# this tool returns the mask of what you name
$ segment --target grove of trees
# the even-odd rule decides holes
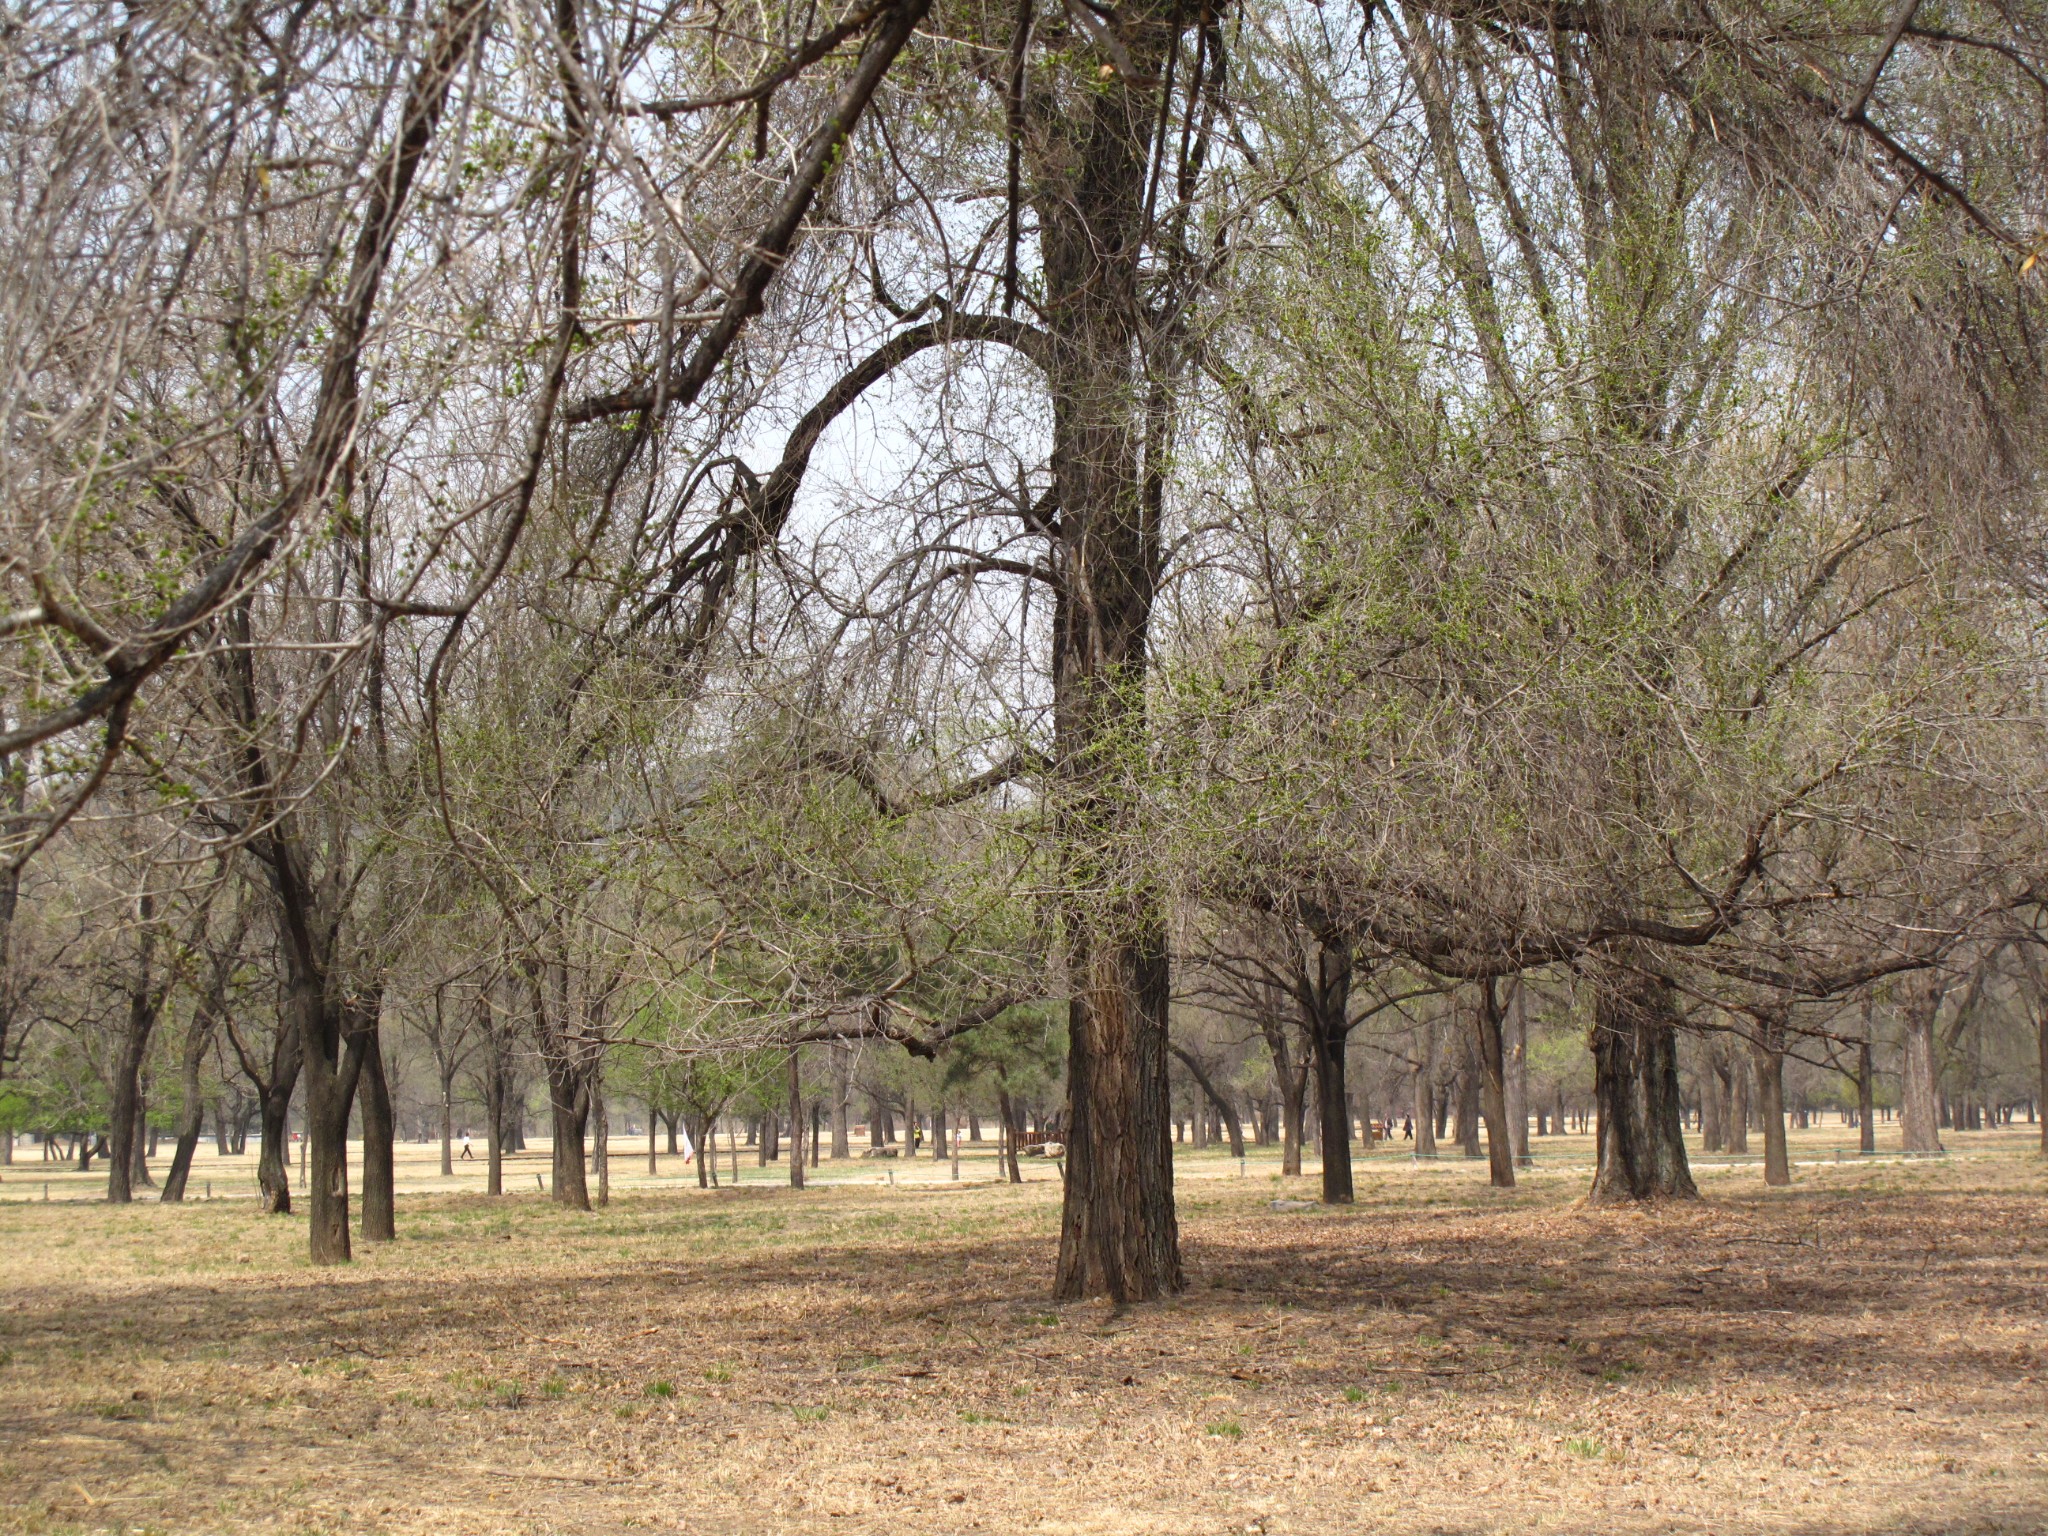
[[[1563,1127],[1597,1126],[1596,1201],[1694,1198],[1685,1132],[1791,1179],[1786,1126],[1836,1112],[1909,1153],[2013,1114],[2048,1128],[2048,763],[2041,254],[2048,250],[2048,12],[2019,0],[1117,0],[854,0],[842,8],[593,0],[121,8],[17,2],[0,31],[0,583],[0,1121],[106,1176],[108,1199],[182,1198],[199,1140],[259,1145],[266,1208],[295,1209],[287,1135],[304,1130],[309,1254],[323,1264],[396,1233],[392,1143],[480,1131],[490,1165],[544,1126],[558,1203],[605,1199],[610,1161],[745,1123],[790,1174],[913,1124],[1065,1149],[1056,1296],[1146,1300],[1181,1288],[1174,1149],[1269,1143],[1347,1203],[1353,1149],[1391,1131],[1419,1153],[1487,1152],[1495,1185]]]

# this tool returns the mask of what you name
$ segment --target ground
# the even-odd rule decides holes
[[[305,1265],[303,1227],[232,1200],[120,1209],[40,1199],[35,1163],[0,1170],[0,1226],[0,1531],[927,1533],[2031,1532],[2048,1529],[2048,1168],[2019,1131],[1962,1137],[1944,1163],[1833,1161],[1853,1132],[1807,1132],[1794,1188],[1767,1192],[1753,1165],[1704,1171],[1701,1203],[1639,1212],[1585,1209],[1584,1143],[1560,1143],[1513,1194],[1486,1189],[1483,1166],[1367,1158],[1354,1209],[1287,1208],[1314,1186],[1210,1153],[1182,1156],[1181,1214],[1190,1288],[1172,1302],[1128,1308],[1048,1304],[1059,1189],[1050,1167],[1020,1189],[988,1183],[985,1157],[964,1169],[842,1167],[842,1182],[797,1194],[760,1180],[713,1192],[622,1177],[608,1211],[559,1213],[534,1194],[419,1193],[400,1200],[400,1239],[333,1271]],[[429,1149],[409,1149],[405,1186],[435,1183]]]

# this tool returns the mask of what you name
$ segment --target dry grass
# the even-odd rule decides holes
[[[1192,1288],[1172,1303],[1126,1310],[1047,1305],[1057,1185],[630,1193],[592,1217],[559,1214],[530,1196],[427,1195],[402,1203],[400,1241],[337,1273],[304,1266],[301,1228],[226,1201],[180,1209],[0,1206],[0,1530],[922,1532],[2020,1532],[2048,1526],[2043,1377],[2048,1373],[2048,1173],[2015,1133],[1944,1165],[1809,1166],[1793,1191],[1765,1193],[1751,1169],[1716,1174],[1699,1207],[1613,1214],[1577,1208],[1583,1174],[1545,1171],[1501,1198],[1467,1165],[1368,1164],[1353,1211],[1273,1212],[1268,1199],[1309,1190],[1264,1178],[1188,1177],[1181,1202]]]

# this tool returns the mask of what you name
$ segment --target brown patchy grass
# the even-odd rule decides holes
[[[632,1193],[590,1217],[557,1213],[534,1197],[420,1196],[401,1203],[401,1240],[336,1273],[304,1266],[301,1227],[226,1201],[177,1209],[0,1204],[0,1530],[596,1532],[1638,1532],[2021,1532],[2047,1527],[2048,1173],[2015,1134],[1942,1166],[1807,1166],[1793,1191],[1764,1192],[1753,1169],[1715,1173],[1700,1206],[1613,1213],[1580,1208],[1581,1172],[1543,1172],[1501,1197],[1471,1167],[1368,1163],[1354,1210],[1273,1212],[1268,1200],[1309,1190],[1195,1161],[1181,1195],[1190,1290],[1170,1303],[1127,1309],[1047,1304],[1057,1185]]]

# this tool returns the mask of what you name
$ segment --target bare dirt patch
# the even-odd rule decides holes
[[[1794,1191],[1765,1193],[1751,1171],[1714,1176],[1700,1206],[1614,1214],[1577,1208],[1582,1175],[1545,1172],[1501,1198],[1470,1168],[1368,1164],[1356,1209],[1274,1212],[1272,1181],[1189,1178],[1181,1201],[1192,1288],[1172,1303],[1123,1310],[1047,1304],[1058,1186],[629,1194],[591,1217],[560,1214],[531,1197],[417,1197],[401,1206],[402,1240],[337,1273],[304,1266],[301,1227],[223,1202],[180,1209],[0,1205],[0,1530],[922,1532],[2022,1532],[2048,1527],[2048,1173],[2016,1148],[1943,1164],[1805,1168]]]

